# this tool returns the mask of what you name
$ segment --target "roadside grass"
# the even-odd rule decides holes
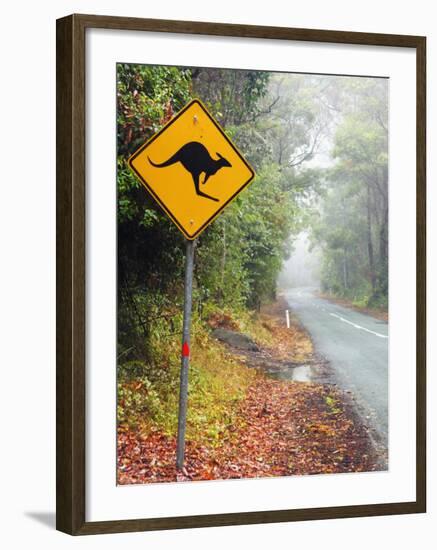
[[[189,377],[189,388],[186,438],[200,444],[214,447],[231,437],[239,422],[237,414],[239,402],[245,398],[247,389],[258,374],[252,369],[245,366],[227,351],[224,346],[212,338],[203,322],[196,318],[193,323]],[[129,361],[118,366],[118,426],[121,431],[128,429],[133,430],[143,435],[157,431],[166,435],[173,435],[177,432],[180,364],[180,336],[176,335],[155,351],[153,361]]]
[[[234,311],[210,306],[204,308],[201,319],[197,312],[193,316],[192,330],[186,440],[215,448],[232,439],[234,433],[240,426],[239,406],[246,397],[248,389],[261,374],[256,370],[246,366],[244,362],[211,336],[212,329],[220,327],[248,334],[259,346],[297,362],[306,362],[312,352],[312,343],[306,332],[293,323],[290,330],[282,325],[275,313]],[[118,399],[117,414],[119,431],[130,430],[142,435],[160,432],[167,436],[173,436],[177,433],[181,342],[179,332],[166,338],[162,329],[152,331],[149,342],[149,360],[128,360],[118,365]]]
[[[229,308],[220,308],[212,304],[206,307],[203,315],[207,324],[211,329],[220,328],[241,332],[251,337],[255,342],[261,346],[271,346],[274,342],[274,340],[270,326],[266,325],[265,320],[265,316],[255,311],[241,310],[232,310]]]

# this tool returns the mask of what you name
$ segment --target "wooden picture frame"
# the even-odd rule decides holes
[[[417,513],[426,511],[426,304],[426,276],[425,272],[426,248],[426,38],[418,36],[411,36],[210,23],[86,15],[72,15],[57,20],[57,313],[57,530],[73,535],[126,532],[135,531],[265,523],[352,517]],[[86,205],[85,174],[86,154],[85,143],[85,31],[91,28],[234,37],[408,48],[416,51],[417,121],[416,139],[417,193],[417,299],[416,478],[416,499],[409,502],[237,513],[90,522],[86,521],[85,429],[86,425],[85,381],[86,363],[85,347],[86,289],[85,261],[86,253],[85,211]]]

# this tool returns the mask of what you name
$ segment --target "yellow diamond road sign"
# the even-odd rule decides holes
[[[165,126],[130,157],[128,163],[140,180],[181,231],[187,239],[195,239],[218,214],[248,185],[255,175],[253,170],[200,101],[196,99],[190,102],[177,114]]]

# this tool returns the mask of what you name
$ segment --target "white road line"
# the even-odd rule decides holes
[[[359,330],[363,330],[376,336],[382,338],[388,338],[388,335],[381,334],[361,326],[354,323],[334,313],[330,313],[330,315],[339,319],[344,322],[349,324]]]

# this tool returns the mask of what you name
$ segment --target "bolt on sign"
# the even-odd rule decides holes
[[[129,166],[187,239],[194,240],[245,187],[251,182],[256,174],[201,102],[196,99],[190,102],[177,114],[156,134],[133,154],[128,161]]]

